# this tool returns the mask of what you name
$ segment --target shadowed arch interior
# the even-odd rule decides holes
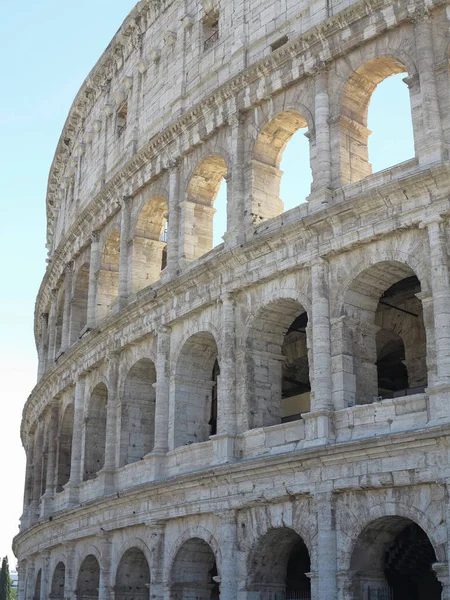
[[[140,549],[134,547],[127,550],[122,557],[118,566],[116,575],[115,594],[115,600],[149,600],[150,598],[150,569],[146,558],[144,554]]]
[[[208,440],[213,433],[212,428],[212,410],[213,388],[216,384],[219,391],[216,397],[219,403],[220,390],[219,377],[217,372],[218,354],[217,345],[213,336],[207,332],[200,332],[190,337],[184,344],[177,361],[175,375],[175,417],[173,427],[173,448],[184,445]]]
[[[84,480],[94,479],[99,471],[103,468],[105,459],[106,431],[106,412],[108,397],[108,392],[105,383],[99,383],[95,388],[92,393],[89,404],[86,425],[84,464]]]
[[[218,600],[220,596],[218,581],[219,581],[216,559],[213,551],[209,545],[203,540],[199,538],[192,538],[184,543],[178,551],[175,557],[171,572],[171,584],[172,598],[179,600],[190,600],[193,598],[200,600]]]
[[[89,264],[85,263],[79,268],[75,282],[73,297],[71,305],[71,315],[70,338],[71,344],[75,343],[79,337],[82,330],[86,327],[87,321],[88,290],[89,286]]]
[[[116,299],[118,295],[119,272],[120,254],[120,231],[112,231],[109,235],[104,245],[101,257],[101,262],[97,282],[97,321],[103,319],[111,311],[113,303]]]
[[[153,449],[154,443],[155,413],[155,394],[156,372],[154,363],[148,359],[141,359],[132,366],[126,377],[120,411],[121,418],[120,458],[119,465],[123,466],[140,460]]]
[[[53,575],[51,585],[50,598],[57,600],[64,600],[65,596],[64,592],[65,590],[65,565],[60,561],[56,566]]]
[[[58,461],[57,484],[56,491],[58,492],[62,491],[63,486],[67,484],[70,478],[71,461],[72,453],[72,445],[74,418],[74,408],[72,403],[66,407],[61,423],[58,440]]]
[[[41,600],[41,587],[42,571],[43,570],[39,569],[36,579],[34,589],[33,600]]]
[[[77,600],[98,600],[99,596],[100,574],[100,566],[96,557],[91,554],[84,559],[80,567],[77,580],[77,587],[76,596]]]

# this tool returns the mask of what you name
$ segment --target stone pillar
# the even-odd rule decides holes
[[[99,595],[98,600],[114,600],[114,581],[111,581],[111,566],[112,544],[112,537],[111,532],[102,532],[101,539],[100,566]]]
[[[26,564],[27,566],[27,560],[23,560],[19,562],[17,571],[18,573],[18,581],[17,594],[18,600],[25,600],[26,586],[27,569]]]
[[[448,563],[433,563],[432,567],[437,579],[442,585],[441,600],[450,600],[450,584],[449,567]]]
[[[150,596],[151,600],[164,600],[164,556],[165,534],[165,523],[162,521],[153,521],[148,523],[150,531],[148,539],[151,558],[150,565],[150,578],[151,582],[150,591]]]
[[[73,268],[73,262],[69,262],[66,266],[65,270],[64,289],[64,296],[63,319],[61,343],[61,348],[60,353],[65,352],[69,347],[70,337],[69,339],[70,330],[71,310],[72,290]]]
[[[66,543],[65,546],[66,557],[65,570],[64,595],[64,600],[77,600],[76,588],[77,586],[77,574],[75,571],[75,543]]]
[[[432,22],[431,16],[424,11],[418,18],[415,24],[415,35],[417,64],[420,83],[422,110],[421,114],[424,131],[422,139],[423,143],[419,149],[419,160],[422,165],[442,160],[442,129],[436,80]]]
[[[20,529],[22,531],[30,525],[30,506],[32,501],[33,489],[33,464],[34,454],[35,434],[34,432],[28,435],[28,442],[26,450],[26,470],[24,491],[23,510],[20,522],[21,522]]]
[[[162,326],[159,330],[157,336],[156,380],[155,430],[155,440],[153,453],[165,454],[168,449],[168,432],[169,410],[170,374],[170,327]]]
[[[96,323],[97,285],[98,273],[100,266],[100,259],[99,234],[96,230],[91,235],[90,263],[89,274],[88,299],[87,314],[87,330],[95,329]]]
[[[338,600],[353,600],[353,573],[350,571],[340,571],[337,573],[338,593]]]
[[[334,493],[330,492],[320,492],[314,495],[316,505],[318,528],[317,547],[317,556],[318,563],[317,567],[318,577],[318,599],[337,600],[337,544],[335,518],[335,500]]]
[[[235,511],[229,511],[221,515],[221,553],[222,557],[220,589],[220,596],[221,600],[235,600],[237,596],[237,563],[238,559],[237,546],[236,516]]]
[[[101,472],[103,479],[104,477],[105,494],[109,493],[113,490],[114,478],[114,472],[116,468],[116,447],[119,442],[117,438],[117,422],[118,400],[118,384],[120,352],[114,352],[109,355],[108,362],[109,366],[108,371],[108,396],[106,420],[105,462]]]
[[[48,433],[48,457],[47,462],[46,485],[45,492],[42,498],[41,507],[41,517],[48,515],[51,511],[53,498],[54,498],[56,486],[56,474],[57,466],[56,462],[57,452],[57,435],[59,416],[59,401],[55,399],[52,403]]]
[[[51,556],[50,551],[45,551],[42,555],[41,587],[40,592],[40,596],[41,600],[50,598],[51,585],[52,581],[52,574],[50,570],[50,558]]]
[[[82,445],[85,398],[85,374],[80,374],[76,382],[74,401],[74,417],[72,443],[71,457],[70,478],[68,483],[66,484],[65,489],[69,489],[69,504],[72,505],[78,504],[78,500],[79,496],[78,491],[79,485],[83,479],[83,465],[82,461],[83,451]]]
[[[132,203],[132,196],[126,196],[122,198],[121,207],[121,219],[120,242],[119,275],[118,289],[119,305],[121,309],[125,304],[129,294],[129,283],[130,279],[128,254],[129,248],[130,220]]]
[[[329,302],[328,273],[328,264],[323,259],[318,259],[311,265],[312,289],[312,350],[314,370],[313,378],[314,384],[311,396],[311,412],[305,421],[306,435],[307,439],[328,439],[331,434],[331,426],[330,422],[332,414],[331,355]]]
[[[226,249],[235,246],[244,242],[245,234],[245,223],[244,219],[245,211],[245,179],[244,175],[245,153],[245,138],[244,127],[245,119],[242,114],[237,113],[231,116],[229,120],[231,129],[230,136],[230,155],[232,162],[230,166],[230,173],[227,174],[227,231],[224,237]]]
[[[30,506],[30,510],[29,514],[30,518],[29,524],[31,524],[37,520],[39,516],[39,509],[42,485],[43,450],[44,448],[44,424],[40,421],[37,426],[33,456],[33,476],[32,499]]]
[[[49,313],[42,313],[40,316],[41,330],[41,334],[39,343],[38,360],[38,375],[37,377],[39,381],[45,372],[48,354],[48,327]]]
[[[329,121],[330,115],[328,87],[328,70],[322,69],[317,74],[315,78],[315,137],[316,149],[312,188],[313,195],[309,197],[311,202],[320,189],[322,203],[327,201],[326,191],[331,187],[331,154]]]
[[[161,275],[163,280],[169,279],[177,275],[179,270],[179,252],[182,251],[182,245],[180,242],[179,222],[180,214],[179,200],[180,192],[180,165],[178,161],[174,161],[170,164],[169,173],[169,187],[168,210],[168,218],[167,264]]]
[[[52,363],[54,361],[56,349],[55,350],[56,332],[56,322],[57,314],[56,316],[57,308],[56,289],[52,289],[51,297],[52,295],[48,324],[48,354],[47,359],[48,363]]]
[[[22,597],[19,588],[18,600],[34,600],[34,591],[36,580],[36,576],[35,561],[34,557],[29,557],[26,562],[25,587],[24,592]]]

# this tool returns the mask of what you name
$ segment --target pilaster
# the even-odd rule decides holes
[[[96,314],[97,292],[97,276],[100,265],[100,257],[99,234],[96,230],[91,235],[90,261],[89,274],[88,301],[87,314],[87,329],[94,329],[96,325]]]
[[[130,196],[124,196],[121,203],[121,218],[120,241],[119,274],[118,290],[119,304],[121,309],[126,303],[129,293],[129,283],[130,279],[128,254],[129,252],[130,216],[131,218],[132,197]]]

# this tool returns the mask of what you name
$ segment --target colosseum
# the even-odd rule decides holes
[[[38,382],[25,405],[21,430],[27,461],[23,514],[14,549],[19,562],[19,600],[449,600],[450,487],[450,181],[449,6],[442,0],[180,0],[141,0],[132,10],[77,94],[62,132],[50,172],[46,205],[48,264],[36,301],[35,334],[39,359]],[[402,72],[409,96],[415,153],[414,158],[374,174],[369,161],[367,111],[374,89],[388,77]],[[285,212],[280,196],[281,158],[288,141],[301,128],[307,128],[312,183],[307,201]],[[222,244],[213,246],[214,204],[223,179],[226,187],[226,229]]]

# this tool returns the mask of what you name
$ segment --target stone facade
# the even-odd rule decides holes
[[[39,357],[38,382],[24,408],[21,434],[27,457],[23,517],[13,546],[19,562],[19,600],[71,599],[274,600],[412,600],[450,599],[449,547],[450,423],[450,180],[449,9],[445,2],[413,0],[313,0],[310,4],[289,0],[140,0],[76,95],[50,171],[47,202],[49,263],[36,302],[35,332]],[[367,108],[374,88],[389,75],[405,72],[409,89],[416,158],[373,175],[368,155]],[[285,213],[279,196],[281,155],[288,140],[300,128],[307,126],[313,182],[307,202]],[[222,244],[212,249],[214,202],[222,177],[227,187],[227,231]]]

